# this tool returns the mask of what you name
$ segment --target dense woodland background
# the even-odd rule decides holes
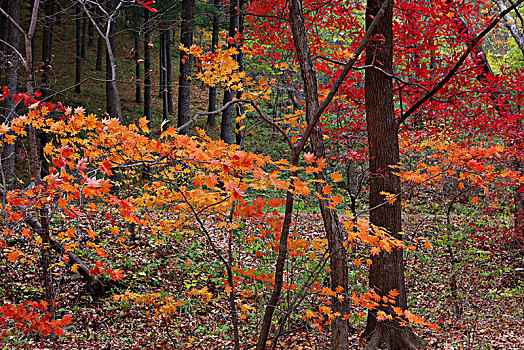
[[[224,1],[41,0],[0,0],[0,198],[0,345],[5,349],[398,349],[524,349],[524,179],[523,168],[524,25],[522,0],[427,1],[355,0]]]

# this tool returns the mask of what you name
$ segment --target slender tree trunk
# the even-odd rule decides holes
[[[229,144],[233,143],[232,142],[233,122],[234,106],[229,106],[231,107],[225,109],[222,114],[221,128],[221,132],[220,137],[223,141]],[[234,38],[236,31],[239,27],[239,17],[237,9],[240,8],[239,0],[231,0],[229,7],[229,37]],[[227,87],[224,92],[223,105],[224,105],[231,101],[233,97],[233,92]],[[236,43],[231,43],[233,44],[229,44],[230,47],[236,47]]]
[[[170,23],[169,28],[166,32],[165,43],[165,62],[166,72],[167,104],[169,114],[174,113],[173,102],[172,65],[172,51],[171,47],[173,38],[173,28]]]
[[[168,100],[167,79],[166,56],[166,44],[167,34],[164,30],[160,34],[159,40],[160,40],[159,46],[160,68],[159,66],[160,80],[159,95],[162,100],[162,131],[164,131],[168,128],[169,124],[169,111]]]
[[[135,75],[135,101],[138,103],[142,103],[142,76],[141,72],[140,51],[140,33],[137,29],[134,34],[134,45]],[[138,28],[139,23],[138,16],[134,16],[136,17],[136,25]]]
[[[6,17],[4,16],[0,16],[0,38],[2,41],[0,41],[0,51],[5,52],[5,44],[2,42],[7,40],[7,36],[8,22]],[[7,9],[9,8],[9,3],[8,5],[9,0],[0,0],[0,7]],[[0,84],[2,84],[2,75],[4,71],[4,69],[0,69]]]
[[[348,321],[343,317],[349,313],[348,276],[347,257],[343,242],[347,241],[336,211],[329,208],[330,204],[328,200],[319,199],[319,203],[328,241],[331,273],[331,289],[336,290],[339,286],[343,288],[343,301],[333,297],[333,312],[341,315],[332,321],[331,349],[348,349]],[[290,21],[296,50],[301,69],[301,75],[305,93],[306,105],[306,117],[309,124],[319,109],[318,87],[316,75],[310,53],[305,28],[301,4],[300,0],[290,0]],[[318,126],[311,134],[311,144],[314,154],[319,158],[325,158],[325,149],[322,129]],[[327,175],[324,171],[317,174],[316,191],[322,193],[322,183],[327,183]]]
[[[96,64],[95,69],[98,70],[102,70],[104,52],[106,51],[105,47],[105,43],[104,39],[102,35],[98,34],[97,47],[97,51]],[[97,7],[95,11],[95,15],[97,19],[101,16],[101,12]]]
[[[80,39],[81,45],[81,58],[82,60],[85,59],[86,51],[86,45],[87,27],[87,23],[90,22],[86,16],[83,16],[83,18],[81,28],[81,41]]]
[[[89,47],[93,47],[94,45],[94,26],[92,22],[90,21],[88,21],[88,27],[87,31],[88,41],[88,45]]]
[[[507,27],[515,41],[519,47],[524,55],[524,34],[518,27],[515,20],[511,14],[504,15],[505,26]],[[503,0],[493,0],[499,8],[501,12],[506,10],[507,8]]]
[[[52,51],[52,34],[54,22],[54,0],[46,0],[43,7],[44,13],[42,43],[42,68],[41,87],[42,97],[45,98],[49,92],[50,84],[50,78]],[[42,165],[41,170],[41,177],[43,178],[49,174],[49,165],[44,154],[44,147],[49,142],[47,132],[40,131],[39,136],[40,141],[39,156]]]
[[[186,53],[180,50],[180,69],[179,84],[178,111],[177,124],[179,127],[187,123],[190,117],[190,103],[191,81],[191,70],[192,66],[190,57],[186,57]],[[182,5],[182,17],[180,43],[186,47],[191,47],[193,40],[193,16],[195,0],[183,0]],[[180,131],[181,134],[188,134],[188,127]]]
[[[144,111],[144,115],[148,120],[148,126],[151,131],[151,129],[151,68],[151,48],[150,44],[151,40],[151,32],[150,17],[149,10],[144,8],[144,20],[145,24],[144,41]]]
[[[53,304],[54,295],[53,286],[53,281],[51,267],[51,240],[49,226],[49,220],[47,208],[40,209],[40,221],[42,226],[42,230],[39,236],[42,238],[41,257],[41,263],[43,280],[45,295],[46,302],[48,303],[48,310],[51,315],[51,319],[55,319],[55,310]]]
[[[219,18],[218,14],[219,0],[213,0],[213,4],[214,8],[213,10],[212,27],[212,34],[211,51],[215,52],[218,45],[219,33]],[[216,86],[210,86],[209,90],[208,111],[210,112],[216,110],[216,104],[217,90]],[[209,114],[207,120],[207,125],[214,127],[216,124],[216,114]]]
[[[401,230],[401,200],[400,196],[401,186],[399,177],[393,174],[392,166],[397,165],[400,159],[398,136],[398,124],[395,118],[394,109],[392,79],[380,70],[392,75],[393,43],[393,31],[392,26],[393,4],[389,1],[384,15],[377,24],[375,36],[379,35],[382,40],[370,41],[366,49],[366,64],[365,79],[365,101],[370,160],[370,204],[370,222],[374,225],[387,229],[392,236],[398,239],[403,238],[398,234]],[[404,272],[403,250],[396,250],[390,253],[383,252],[373,259],[369,275],[369,287],[381,296],[385,296],[392,290],[398,290],[399,294],[396,306],[407,309],[407,301]],[[368,313],[367,325],[363,337],[369,341],[365,349],[379,348],[384,342],[389,350],[417,349],[422,344],[409,328],[403,327],[396,321],[388,321],[378,322],[376,318],[376,310]],[[382,6],[385,0],[367,0],[366,24],[368,28]],[[398,196],[394,203],[384,203],[383,191]],[[387,314],[394,314],[392,310],[384,309]],[[375,69],[371,65],[377,65],[381,70]]]
[[[117,85],[116,77],[116,19],[107,24],[110,25],[110,29],[108,37],[108,42],[106,42],[106,78],[108,81],[106,84],[106,101],[107,111],[111,117],[115,117],[121,119],[122,117],[119,93]],[[112,9],[116,8],[115,0],[112,0]]]
[[[54,0],[46,0],[43,7],[44,11],[43,27],[42,44],[42,66],[41,89],[42,97],[46,97],[48,93],[50,85],[49,76],[51,68],[52,36],[53,23],[54,7]]]
[[[13,47],[7,47],[7,51],[11,58],[11,64],[6,71],[7,86],[12,94],[18,93],[19,67],[19,59],[17,54],[13,49],[19,50],[20,44],[20,33],[14,25],[9,22],[8,29],[8,42]],[[3,170],[6,181],[6,187],[9,189],[14,189],[16,183],[15,174],[16,149],[15,144],[4,144],[2,148],[2,162]],[[12,0],[9,3],[9,14],[18,24],[20,20],[20,2]],[[6,99],[5,108],[7,113],[6,124],[16,117],[16,105],[12,99]]]
[[[238,104],[237,107],[237,117],[239,117],[239,121],[236,124],[235,130],[236,142],[243,150],[244,147],[244,134],[243,121],[240,117],[244,115],[244,108],[242,104]],[[239,0],[239,15],[238,13],[239,21],[239,32],[243,37],[244,31],[244,18],[243,13],[245,2],[245,0]],[[244,71],[244,56],[242,50],[242,42],[239,45],[239,53],[237,57],[237,61],[239,65],[239,72]],[[242,91],[236,91],[236,98],[241,99],[242,95]]]
[[[82,12],[79,4],[77,3],[75,6],[75,11],[76,17],[75,22],[76,44],[75,70],[75,86],[74,90],[76,94],[81,92],[80,80],[81,82],[81,70],[82,60],[81,53],[82,55],[81,48],[81,37],[82,15],[81,17]]]
[[[159,84],[158,97],[162,99],[163,99],[163,93],[165,86],[165,65],[164,61],[165,57],[164,53],[165,45],[164,43],[165,39],[164,33],[165,32],[161,31],[159,37]]]

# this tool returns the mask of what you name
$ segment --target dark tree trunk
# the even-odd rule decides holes
[[[159,56],[160,54],[160,87],[159,91],[162,102],[163,110],[162,117],[162,131],[164,131],[168,128],[169,124],[169,113],[168,98],[167,81],[166,54],[166,50],[167,32],[162,31],[160,35]]]
[[[235,127],[236,144],[240,146],[242,150],[244,147],[244,135],[243,120],[240,118]],[[238,29],[240,34],[243,36],[244,32],[244,20],[243,11],[245,3],[245,0],[239,0],[239,27]],[[239,72],[244,71],[244,56],[242,50],[242,43],[239,43],[239,53],[237,59],[239,66]],[[239,117],[244,114],[244,108],[242,104],[239,104],[237,109],[237,116]],[[242,91],[236,91],[236,98],[241,100],[242,96]]]
[[[384,16],[378,21],[375,36],[380,34],[381,40],[370,41],[366,49],[366,62],[365,79],[365,100],[370,162],[370,192],[369,196],[370,214],[370,222],[375,225],[387,229],[394,238],[403,239],[398,233],[401,229],[401,200],[400,196],[401,186],[399,177],[394,174],[390,167],[399,163],[398,123],[395,118],[394,109],[392,79],[380,70],[392,75],[393,41],[393,31],[392,26],[393,4],[389,1]],[[383,297],[393,290],[400,291],[396,306],[406,309],[407,301],[404,272],[403,250],[396,250],[390,253],[383,252],[373,259],[369,274],[369,287]],[[377,322],[376,311],[368,312],[367,324],[363,337],[368,340],[367,349],[375,349],[386,343],[388,350],[399,350],[414,349],[422,344],[409,328],[403,327],[396,321]],[[367,0],[366,26],[369,27],[379,10],[385,0]],[[399,195],[393,204],[384,203],[383,192]],[[385,309],[386,314],[392,314],[393,310]],[[375,69],[371,65],[378,66],[381,70]]]
[[[165,65],[164,61],[165,57],[164,52],[165,45],[164,42],[165,38],[164,33],[165,32],[161,31],[159,37],[159,85],[158,96],[159,98],[163,98],[163,92],[165,85]]]
[[[3,40],[3,41],[0,41],[0,51],[5,51],[5,44],[2,42],[7,40],[8,19],[4,16],[0,16],[0,39]],[[0,0],[0,7],[7,9],[9,8],[8,0]],[[0,69],[0,84],[2,84],[2,77],[4,70],[5,69]]]
[[[218,14],[219,0],[213,0],[213,4],[214,8],[213,10],[212,27],[212,34],[211,51],[214,52],[216,51],[216,46],[218,45],[219,33],[219,16]],[[217,90],[216,86],[209,86],[209,92],[208,111],[210,112],[216,110],[216,104]],[[216,126],[216,114],[208,114],[207,125],[210,126]]]
[[[165,57],[166,77],[167,99],[167,103],[168,111],[170,114],[174,112],[173,104],[172,69],[172,51],[171,47],[173,38],[173,30],[172,25],[169,25],[169,28],[166,33],[165,42]]]
[[[191,60],[184,51],[180,51],[180,70],[179,85],[178,108],[177,125],[179,127],[185,124],[189,121],[190,115],[191,70]],[[183,0],[182,7],[182,17],[180,41],[185,47],[191,47],[193,40],[193,16],[195,0]],[[181,134],[188,134],[188,126],[180,131]]]
[[[81,59],[83,59],[85,58],[86,50],[86,45],[87,27],[87,23],[90,22],[87,17],[84,16],[82,21],[81,32]]]
[[[2,162],[3,170],[6,181],[6,185],[8,189],[14,189],[16,183],[15,174],[15,169],[16,151],[15,144],[4,144],[2,148]],[[12,64],[7,68],[6,72],[7,86],[12,94],[16,94],[18,91],[19,67],[19,57],[12,48],[7,47],[7,51],[11,59]],[[19,50],[20,44],[20,34],[16,27],[13,24],[9,23],[8,30],[8,42],[14,49]],[[9,1],[9,13],[15,22],[19,23],[20,19],[20,2],[12,0],[13,1]],[[16,115],[16,105],[12,99],[6,99],[5,107],[7,114],[6,123],[12,120]]]
[[[106,103],[107,111],[111,117],[122,118],[119,93],[117,85],[116,77],[116,59],[117,55],[116,48],[116,20],[114,20],[110,23],[109,40],[109,44],[111,48],[113,58],[109,53],[106,49],[106,79],[108,80],[106,83]],[[116,1],[112,0],[112,8],[115,9],[115,2]],[[113,77],[113,71],[115,74]]]
[[[140,51],[140,33],[137,29],[134,34],[134,49],[135,71],[135,101],[138,103],[142,103],[142,76],[141,72]],[[138,15],[136,21],[136,25],[138,28]]]
[[[75,86],[74,90],[76,94],[81,92],[80,80],[81,82],[81,70],[82,60],[81,53],[82,47],[81,41],[82,33],[81,35],[82,17],[82,12],[79,4],[77,3],[75,6],[75,13],[76,17],[75,21],[76,43],[75,71]]]
[[[338,312],[341,316],[334,319],[332,324],[331,349],[348,349],[348,321],[343,317],[349,313],[348,306],[349,299],[348,290],[348,272],[346,250],[342,244],[347,240],[335,210],[329,208],[330,204],[328,200],[320,199],[319,203],[328,241],[331,273],[331,289],[336,290],[339,286],[343,288],[343,301],[333,298],[333,312]],[[301,4],[300,0],[291,0],[290,7],[290,18],[294,42],[301,69],[301,75],[305,93],[306,111],[306,116],[308,123],[313,119],[319,109],[318,88],[316,75],[308,46]],[[314,153],[318,158],[325,157],[325,149],[322,128],[316,127],[311,134],[311,145]],[[318,181],[316,187],[317,193],[322,193],[322,183],[327,183],[327,176],[324,171],[317,174]]]
[[[43,280],[45,296],[46,301],[48,304],[48,311],[51,315],[51,319],[55,319],[55,312],[53,304],[54,294],[53,289],[53,281],[51,267],[51,252],[49,247],[51,246],[51,240],[49,226],[49,218],[47,208],[40,209],[40,220],[42,227],[40,235],[42,239],[41,258],[41,263]]]
[[[144,20],[145,24],[144,39],[144,111],[144,115],[148,120],[148,126],[151,131],[151,93],[152,95],[151,86],[151,49],[150,45],[151,39],[151,32],[150,17],[149,10],[144,8]]]
[[[220,137],[225,143],[231,144],[232,142],[233,122],[234,106],[230,106],[223,111],[222,115],[221,128],[221,132]],[[229,7],[229,37],[233,38],[234,37],[239,26],[239,16],[237,10],[240,6],[239,0],[231,0]],[[233,97],[233,92],[227,87],[224,92],[223,105],[224,105],[231,101]],[[229,44],[230,48],[232,46],[236,47],[236,43],[232,43],[234,44]]]
[[[89,20],[88,21],[88,27],[87,31],[88,41],[88,45],[89,47],[93,47],[94,45],[94,27],[93,23]]]

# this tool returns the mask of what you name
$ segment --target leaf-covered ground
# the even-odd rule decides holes
[[[71,313],[73,321],[62,338],[53,342],[34,333],[23,333],[11,328],[0,342],[4,349],[227,349],[233,348],[231,323],[226,294],[223,287],[223,270],[216,258],[206,247],[203,238],[198,234],[173,237],[168,241],[160,241],[147,231],[137,231],[136,236],[125,245],[116,245],[109,252],[115,266],[124,269],[126,276],[123,281],[114,283],[105,298],[94,300],[89,296],[81,279],[66,266],[54,265],[57,318]],[[417,333],[427,340],[429,349],[524,349],[524,259],[521,246],[480,239],[474,230],[460,240],[447,240],[439,227],[439,217],[424,220],[417,230],[430,238],[434,248],[428,251],[421,247],[407,256],[407,281],[410,298],[409,308],[429,321],[440,325],[436,331],[418,327]],[[0,279],[0,298],[16,303],[26,300],[43,300],[40,266],[36,264],[22,266],[2,260]],[[329,326],[320,331],[301,321],[306,306],[314,301],[306,299],[287,326],[278,342],[282,349],[327,349],[329,345]],[[270,293],[265,289],[243,297],[257,310],[240,310],[240,325],[242,349],[252,349],[256,343],[256,325],[263,310],[264,297]],[[322,238],[321,220],[317,214],[304,214],[296,217],[298,231],[303,238]],[[354,349],[361,347],[358,336],[363,329],[364,321],[356,317],[352,321],[351,343]],[[264,261],[239,250],[248,243],[233,251],[242,261],[244,267]],[[365,276],[359,274],[352,277],[353,288],[360,288],[365,282]],[[32,248],[22,240],[9,242],[28,254]],[[467,218],[457,216],[452,219],[457,230],[467,224]],[[420,223],[421,217],[405,217],[406,227],[413,227]],[[217,242],[224,240],[217,231]],[[108,232],[101,240],[111,238]],[[290,290],[283,298],[293,296]],[[272,266],[268,258],[266,266]],[[55,256],[54,264],[60,260]]]

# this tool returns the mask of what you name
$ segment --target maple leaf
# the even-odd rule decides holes
[[[305,314],[306,318],[313,318],[317,317],[317,313],[309,309],[306,309]]]
[[[314,154],[307,152],[309,153],[305,153],[304,156],[305,161],[309,164],[312,164],[313,163],[315,158],[316,158]]]
[[[332,187],[328,184],[327,184],[322,188],[322,191],[325,195],[329,195],[332,191]]]
[[[332,174],[332,179],[334,182],[338,182],[342,180],[342,176],[338,171]]]
[[[105,249],[101,248],[97,248],[95,251],[97,255],[101,256],[102,257],[107,258],[107,254],[105,253]]]
[[[100,166],[99,168],[104,174],[108,175],[112,175],[113,173],[111,169],[112,164],[107,160],[104,160]]]
[[[12,262],[15,262],[19,257],[21,253],[19,250],[16,250],[7,255],[8,260]]]

